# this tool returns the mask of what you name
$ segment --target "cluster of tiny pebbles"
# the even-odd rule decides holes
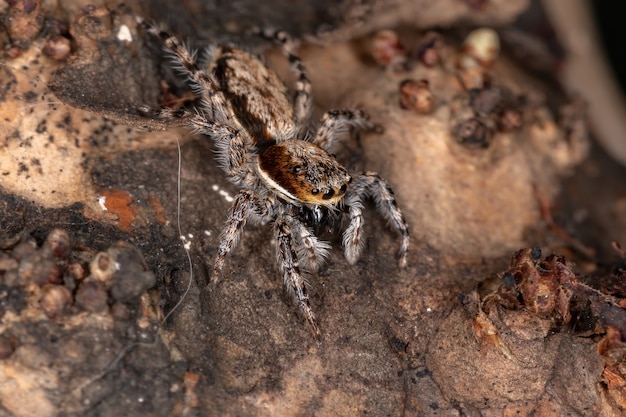
[[[128,319],[130,314],[129,305],[137,302],[142,294],[156,283],[152,272],[148,271],[140,251],[131,245],[122,242],[92,256],[92,252],[74,251],[71,237],[67,231],[60,229],[53,229],[39,246],[33,237],[9,239],[1,243],[4,251],[0,251],[0,316],[7,322],[33,319],[43,315],[51,320],[61,322],[82,313],[112,314],[114,318]],[[17,342],[2,333],[0,339],[0,358],[10,355]]]
[[[421,36],[413,47],[406,47],[396,32],[389,30],[380,31],[372,37],[370,48],[371,56],[376,63],[395,76],[409,75],[416,68],[439,68],[443,71],[452,75],[458,80],[459,94],[448,103],[438,100],[428,78],[405,78],[399,82],[398,95],[401,108],[420,114],[431,114],[438,105],[449,104],[451,111],[450,132],[457,142],[472,147],[485,148],[489,146],[492,136],[497,132],[512,132],[522,128],[524,119],[521,108],[524,103],[523,97],[517,97],[505,87],[494,85],[491,72],[500,52],[500,41],[498,35],[493,29],[479,28],[469,33],[460,48],[445,47],[443,35],[430,30]],[[423,70],[420,74],[429,73]]]

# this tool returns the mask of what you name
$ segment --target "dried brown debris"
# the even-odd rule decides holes
[[[462,297],[462,303],[471,316],[473,333],[483,354],[470,362],[482,368],[488,379],[499,368],[500,386],[508,386],[518,380],[533,380],[538,384],[537,391],[526,397],[526,401],[534,401],[534,406],[520,414],[525,415],[531,411],[554,409],[556,414],[574,410],[584,415],[598,415],[612,409],[618,413],[626,411],[626,303],[626,276],[621,269],[599,282],[611,282],[611,289],[592,287],[569,266],[563,256],[553,255],[543,257],[539,248],[527,248],[515,253],[507,270],[498,276],[499,285],[483,296],[477,291]],[[585,402],[576,399],[562,390],[568,383],[572,392],[586,389]],[[510,391],[508,397],[512,402],[506,407],[520,411],[525,408],[516,403],[514,391]],[[566,369],[574,369],[574,375],[567,375]],[[574,376],[582,377],[582,381],[573,382]],[[557,387],[552,390],[544,383]],[[456,370],[462,374],[467,368]],[[559,357],[565,354],[573,357]]]

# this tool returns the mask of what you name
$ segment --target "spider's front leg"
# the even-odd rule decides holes
[[[274,231],[277,249],[277,260],[281,270],[283,272],[284,284],[287,292],[295,298],[299,309],[308,323],[317,341],[321,340],[321,333],[314,314],[311,308],[304,278],[300,270],[296,246],[294,241],[290,224],[294,224],[297,220],[287,218],[288,214],[283,214],[278,217],[274,224]]]
[[[354,178],[344,200],[350,214],[350,223],[343,236],[343,242],[345,249],[345,256],[349,263],[354,264],[359,258],[363,247],[362,234],[363,221],[362,214],[362,200],[368,197],[373,198],[376,204],[377,210],[402,236],[402,240],[398,255],[400,268],[405,268],[407,264],[407,256],[409,245],[409,230],[403,215],[397,204],[393,190],[387,182],[376,173],[372,172],[366,172]]]

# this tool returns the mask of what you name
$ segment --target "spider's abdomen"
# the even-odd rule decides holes
[[[289,139],[295,135],[297,131],[294,121],[294,112],[288,93],[288,89],[275,72],[271,71],[259,59],[244,51],[239,49],[222,46],[217,48],[210,68],[222,92],[230,105],[230,110],[236,121],[240,123],[245,130],[249,132],[252,139],[260,142],[268,140],[279,140]]]
[[[347,170],[331,155],[316,145],[302,140],[295,139],[290,141],[280,142],[265,149],[258,155],[258,171],[262,181],[268,188],[287,201],[313,205],[334,206],[343,198],[351,180]]]

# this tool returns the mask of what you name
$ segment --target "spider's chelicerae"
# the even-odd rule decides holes
[[[363,111],[333,110],[324,114],[312,139],[305,139],[302,135],[312,108],[311,85],[302,62],[296,53],[294,44],[286,33],[279,31],[267,31],[262,34],[279,42],[296,77],[295,96],[292,103],[286,85],[261,60],[247,52],[233,47],[219,46],[207,49],[207,65],[200,67],[193,54],[175,37],[150,24],[146,24],[148,32],[160,37],[179,71],[186,76],[189,84],[201,101],[200,107],[193,112],[164,109],[158,112],[159,117],[184,121],[197,132],[207,135],[215,141],[217,159],[232,183],[241,188],[235,199],[222,232],[211,278],[212,285],[217,283],[226,258],[241,236],[246,222],[272,223],[277,260],[287,290],[293,297],[317,339],[321,334],[309,301],[305,280],[306,274],[317,272],[331,246],[316,237],[306,220],[318,222],[327,210],[348,214],[349,224],[342,236],[346,259],[351,265],[357,261],[363,249],[363,200],[369,197],[375,201],[377,209],[402,236],[399,257],[400,267],[405,267],[409,242],[408,227],[395,199],[392,189],[378,174],[371,172],[351,174],[328,152],[335,140],[352,127],[372,129],[374,125]]]

